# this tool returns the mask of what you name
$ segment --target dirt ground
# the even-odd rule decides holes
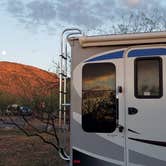
[[[68,164],[60,159],[57,152],[54,148],[49,145],[42,142],[39,138],[35,137],[28,137],[23,134],[19,130],[13,129],[8,130],[0,129],[0,166],[67,166]]]

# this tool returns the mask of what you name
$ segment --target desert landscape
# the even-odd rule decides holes
[[[56,145],[58,149],[58,141],[63,139],[63,134],[62,136],[58,130],[55,137],[53,129],[57,131],[57,117],[56,117],[58,109],[58,79],[57,75],[40,69],[35,67],[16,63],[6,62],[0,62],[0,116],[0,166],[49,166],[60,165],[62,166],[66,164],[59,156]],[[53,143],[55,147],[48,143],[46,141]],[[69,151],[69,137],[67,147]],[[51,126],[55,125],[54,128]]]

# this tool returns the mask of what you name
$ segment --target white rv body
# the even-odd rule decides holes
[[[166,32],[158,32],[156,33],[147,33],[120,35],[94,36],[88,37],[70,38],[69,40],[71,47],[72,61],[71,96],[71,150],[72,158],[69,166],[139,166],[143,165],[150,166],[166,166],[166,86]],[[112,98],[109,105],[108,96]],[[110,65],[110,71],[105,71],[108,70]],[[101,110],[102,115],[99,114]],[[104,117],[103,121],[100,119]],[[93,117],[96,115],[96,119]]]

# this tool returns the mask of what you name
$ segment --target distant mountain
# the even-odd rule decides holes
[[[0,62],[0,92],[6,92],[10,94],[20,96],[29,97],[40,94],[40,95],[44,95],[48,94],[51,90],[57,90],[58,92],[58,77],[56,74],[48,72],[44,70],[31,66],[16,63],[6,62]]]

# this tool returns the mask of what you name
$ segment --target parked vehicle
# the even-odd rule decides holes
[[[17,104],[10,104],[12,105],[8,105],[6,110],[5,113],[7,115],[18,115],[19,114],[20,106]]]
[[[28,116],[32,115],[32,111],[29,107],[25,106],[21,106],[20,109],[20,115]]]
[[[71,150],[72,154],[70,164],[70,166],[138,166],[144,165],[149,166],[165,166],[166,164],[166,113],[166,83],[166,32],[157,32],[155,33],[144,33],[120,35],[92,36],[71,37],[68,40],[71,46],[72,57],[71,100]],[[63,72],[60,78],[65,81]],[[62,107],[60,102],[60,119]],[[66,56],[61,56],[63,62]],[[66,94],[61,92],[60,97]]]

